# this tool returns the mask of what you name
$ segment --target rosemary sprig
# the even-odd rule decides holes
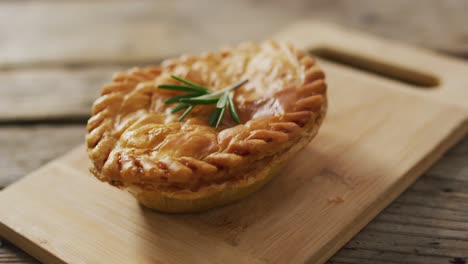
[[[181,99],[195,97],[200,95],[200,93],[188,93],[190,94],[186,94],[172,97],[166,100],[165,101],[166,104],[175,103],[180,101]]]
[[[211,114],[210,116],[209,123],[210,126],[214,126],[221,112],[221,109],[216,108]]]
[[[172,78],[177,80],[195,89],[197,89],[201,91],[208,92],[209,90],[209,89],[205,87],[200,85],[187,80],[175,75],[171,75]]]
[[[239,124],[240,123],[240,119],[235,109],[234,103],[232,97],[230,96],[229,95],[228,100],[229,108],[231,117],[235,122]]]
[[[193,105],[189,105],[185,112],[180,116],[179,120],[183,120],[185,117],[186,116],[190,113],[194,106]]]
[[[182,91],[193,92],[199,93],[203,93],[206,91],[202,91],[202,90],[187,86],[178,85],[166,84],[162,84],[164,85],[159,85],[158,88],[170,90]]]
[[[190,106],[191,105],[184,103],[182,103],[172,109],[171,112],[171,113],[175,113]]]
[[[219,99],[219,98],[214,97],[212,98],[202,98],[200,95],[199,97],[185,98],[179,100],[180,102],[184,102],[190,104],[206,104],[204,105],[210,104],[217,103]]]
[[[209,125],[218,128],[224,115],[226,108],[228,108],[232,119],[237,123],[241,123],[235,108],[234,102],[230,93],[249,81],[246,79],[231,85],[219,91],[212,91],[206,87],[192,82],[175,75],[171,75],[172,78],[186,85],[166,84],[159,85],[158,88],[178,91],[189,92],[191,93],[175,96],[165,100],[165,104],[180,103],[170,111],[171,113],[175,113],[183,109],[186,109],[183,114],[179,117],[179,121],[182,121],[193,109],[195,105],[199,105],[216,104],[216,107],[210,116]]]

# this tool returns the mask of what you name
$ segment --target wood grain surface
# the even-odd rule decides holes
[[[384,38],[394,39],[444,52],[462,58],[468,58],[468,5],[466,1],[373,1],[369,0],[349,1],[231,1],[187,1],[145,2],[140,3],[83,1],[79,3],[48,1],[0,1],[0,132],[0,185],[4,185],[35,169],[55,157],[64,153],[83,140],[84,124],[97,89],[114,69],[157,62],[164,57],[183,52],[194,52],[248,39],[263,39],[288,24],[303,18],[327,21],[372,33]],[[394,219],[378,217],[332,259],[330,263],[466,263],[468,256],[466,252],[468,209],[468,193],[464,187],[468,179],[468,138],[464,139],[411,188],[381,214],[393,213]],[[0,249],[0,262],[31,262],[31,259],[4,241]]]

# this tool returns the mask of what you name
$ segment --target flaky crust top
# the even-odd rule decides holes
[[[148,190],[167,190],[186,189],[195,190],[205,185],[218,184],[239,179],[257,165],[285,151],[301,137],[321,123],[326,111],[326,86],[323,73],[316,65],[314,59],[289,45],[268,41],[259,45],[250,43],[196,56],[183,56],[177,59],[164,61],[160,66],[154,66],[116,74],[111,83],[103,87],[100,97],[95,101],[87,127],[87,141],[88,153],[92,163],[91,172],[99,179],[120,187],[136,186]],[[178,94],[178,92],[158,89],[157,85],[178,82],[170,78],[171,73],[216,90],[247,78],[249,82],[234,92],[234,102],[242,123],[237,126],[227,114],[217,130],[207,124],[214,105],[195,106],[192,112],[181,122],[176,121],[181,113],[170,114],[170,110],[174,105],[165,104],[163,100]]]

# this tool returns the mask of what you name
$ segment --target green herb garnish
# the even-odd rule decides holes
[[[158,88],[163,89],[187,92],[189,93],[172,97],[165,100],[165,104],[180,103],[171,110],[171,113],[175,113],[181,110],[186,109],[182,115],[177,119],[181,121],[191,112],[195,105],[201,105],[216,104],[216,107],[210,116],[209,125],[218,128],[224,115],[226,108],[229,108],[230,115],[234,122],[240,123],[239,117],[236,111],[232,97],[231,92],[248,82],[248,80],[246,79],[231,85],[219,91],[212,91],[208,88],[192,82],[175,75],[171,75],[172,78],[184,84],[185,85],[166,84],[158,85]]]

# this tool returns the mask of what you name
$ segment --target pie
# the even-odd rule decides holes
[[[259,189],[290,159],[310,142],[317,132],[325,116],[327,103],[325,76],[312,57],[289,44],[267,41],[259,44],[245,43],[233,48],[227,48],[194,56],[185,55],[175,59],[169,59],[156,66],[132,69],[114,76],[111,83],[104,86],[92,109],[92,115],[87,124],[87,151],[92,164],[90,170],[99,180],[129,191],[144,206],[166,212],[192,212],[204,210],[238,200]],[[166,104],[165,100],[182,92],[159,89],[158,84],[177,83],[170,75],[176,75],[214,90],[223,88],[242,79],[249,79],[247,83],[231,93],[241,124],[235,123],[229,114],[224,115],[218,128],[209,125],[210,114],[217,105],[197,105],[182,121],[178,121],[182,112],[170,113],[174,105]]]

